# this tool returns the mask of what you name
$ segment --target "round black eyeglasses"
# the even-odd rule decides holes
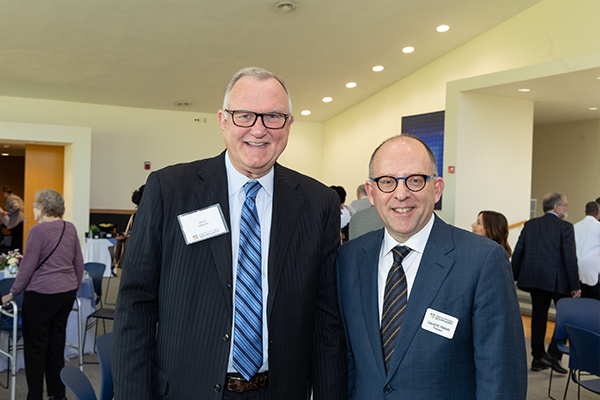
[[[290,115],[291,114],[277,113],[258,113],[242,110],[226,110],[225,111],[232,115],[232,120],[235,126],[247,128],[254,126],[258,118],[261,117],[264,126],[269,129],[280,129],[284,127]]]
[[[421,190],[425,187],[427,180],[432,179],[432,176],[428,175],[420,174],[415,174],[407,177],[403,177],[381,176],[376,178],[372,178],[372,181],[376,183],[379,190],[385,193],[390,193],[396,190],[398,183],[398,181],[403,180],[406,186],[409,190],[413,192],[417,192]]]

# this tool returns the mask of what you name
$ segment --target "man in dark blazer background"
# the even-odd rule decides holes
[[[512,257],[513,274],[519,288],[530,293],[532,304],[531,335],[532,360],[531,371],[539,371],[550,367],[556,372],[566,374],[567,370],[559,363],[562,356],[557,347],[557,341],[553,338],[546,353],[544,342],[546,332],[547,316],[551,301],[555,303],[561,298],[570,296],[579,298],[581,294],[575,245],[573,224],[563,220],[567,217],[568,205],[566,197],[560,193],[547,193],[543,200],[544,216],[532,219],[525,223]]]
[[[526,353],[522,323],[508,258],[505,250],[493,241],[446,224],[433,213],[435,203],[440,199],[445,183],[438,175],[434,153],[419,139],[410,135],[401,135],[387,140],[375,150],[370,161],[367,193],[386,227],[366,234],[341,246],[338,258],[338,280],[341,312],[347,334],[349,369],[349,393],[353,399],[436,399],[454,400],[486,399],[525,400],[527,388]]]
[[[339,244],[339,200],[334,192],[321,183],[275,163],[286,146],[293,118],[289,95],[282,80],[268,71],[257,68],[247,68],[235,74],[227,89],[223,108],[218,114],[227,150],[214,158],[168,167],[150,174],[137,215],[134,234],[125,257],[116,313],[112,357],[116,400],[149,399],[309,399],[312,391],[315,400],[345,399],[347,384],[346,348],[337,301],[335,261]],[[236,324],[250,317],[243,314],[237,291],[249,285],[239,274],[245,267],[240,260],[249,250],[241,245],[247,222],[240,217],[248,201],[245,186],[260,183],[254,206],[260,227],[258,258],[258,305],[262,328],[258,327],[261,359],[258,371],[243,375],[233,350],[238,336]],[[245,338],[248,332],[240,327],[239,339]]]

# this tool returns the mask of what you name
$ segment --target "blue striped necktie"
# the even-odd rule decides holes
[[[396,340],[402,321],[407,302],[407,286],[406,277],[402,265],[402,260],[410,253],[411,249],[405,246],[399,245],[392,249],[394,261],[393,265],[388,274],[385,287],[381,328],[381,332],[385,364],[387,374],[389,371],[389,365],[393,355],[396,343]]]
[[[260,183],[256,181],[250,181],[245,184],[246,199],[243,205],[241,215],[235,302],[234,344],[233,349],[233,365],[244,378],[249,381],[258,371],[263,363],[262,322],[262,310],[261,241],[260,225],[256,208],[256,196],[261,187]]]

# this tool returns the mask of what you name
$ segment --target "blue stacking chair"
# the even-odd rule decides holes
[[[564,324],[570,345],[570,356],[569,363],[570,375],[574,382],[578,384],[578,400],[580,397],[580,388],[582,387],[595,393],[600,395],[600,331],[592,331],[568,324]],[[582,380],[581,377],[581,371],[595,376],[595,378]],[[566,397],[569,381],[568,379],[563,400],[567,398]]]
[[[113,379],[111,369],[112,335],[114,334],[111,332],[98,337],[96,341],[96,349],[98,356],[101,374],[101,385],[100,400],[112,400],[114,397],[114,392]]]
[[[60,376],[62,381],[68,390],[74,395],[76,400],[97,400],[94,390],[89,380],[85,374],[77,368],[71,365],[67,365],[60,371]]]
[[[567,297],[559,300],[556,305],[556,322],[554,338],[558,340],[563,340],[567,338],[567,333],[564,327],[565,324],[568,324],[590,330],[600,332],[600,301],[595,299],[583,298],[575,298]],[[574,355],[570,353],[570,347],[561,342],[558,342],[558,350],[565,354],[570,354],[569,364]],[[551,368],[548,395],[551,399],[555,400],[551,395],[551,386],[553,375],[553,371]]]
[[[1,313],[0,330],[7,333],[9,338],[8,341],[8,346],[7,353],[10,354],[13,346],[17,346],[17,343],[13,341],[13,335],[14,317]],[[17,305],[17,334],[16,341],[18,341],[22,336],[22,317],[20,313],[23,301],[23,293],[22,293],[11,301],[11,306]],[[4,278],[0,280],[0,297],[8,294],[16,278]],[[13,387],[15,382],[16,376],[14,376],[15,371],[14,372],[12,367],[16,365],[16,360],[11,356],[7,356],[8,360],[7,377],[6,384],[0,384],[3,388],[8,389],[10,381],[10,372],[13,371]],[[13,312],[10,308],[5,312],[12,314]]]
[[[88,322],[92,319],[96,319],[95,333],[94,338],[97,336],[98,324],[97,319],[102,319],[105,333],[106,333],[105,319],[114,320],[114,314],[116,310],[102,307],[102,282],[105,266],[103,263],[90,262],[83,265],[85,269],[91,277],[94,284],[94,289],[96,293],[96,305],[100,304],[100,308],[99,308],[87,317],[83,343],[85,344],[88,329],[93,325]],[[85,364],[95,364],[95,362],[87,362],[86,360]]]
[[[96,296],[95,302],[97,306],[99,303],[102,308],[102,285],[104,272],[106,267],[105,264],[96,262],[89,262],[84,264],[84,268],[88,273],[92,279]]]

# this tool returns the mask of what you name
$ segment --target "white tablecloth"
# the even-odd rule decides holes
[[[81,313],[81,317],[84,329],[87,317],[95,310],[95,303],[93,300],[94,292],[92,279],[89,277],[83,280],[82,285],[77,295],[80,299],[82,308]],[[77,311],[72,311],[68,317],[66,337],[67,342],[75,345],[79,344],[77,326]],[[94,337],[96,327],[92,326],[87,333],[84,349],[84,354],[89,354],[93,353]],[[1,332],[0,337],[0,347],[6,351],[8,347],[9,334],[5,332]],[[65,359],[76,357],[78,353],[77,349],[72,348],[65,346]],[[19,350],[17,354],[17,370],[25,367],[23,351]],[[0,354],[0,371],[7,369],[7,358]],[[24,339],[20,338],[18,345],[22,345]],[[75,301],[74,310],[77,304]]]
[[[105,277],[109,277],[111,273],[110,269],[111,265],[111,259],[108,247],[116,245],[116,239],[113,238],[109,239],[96,239],[86,238],[85,241],[83,250],[84,258],[84,262],[97,262],[102,263],[106,266],[104,274]]]

